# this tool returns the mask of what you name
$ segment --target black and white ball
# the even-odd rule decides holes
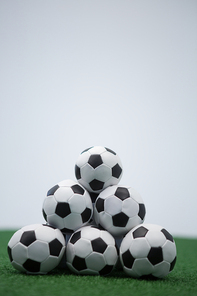
[[[121,161],[119,157],[115,152],[108,148],[100,146],[94,146],[87,149],[82,152],[78,158],[76,162],[75,169],[75,174],[78,181],[81,184],[90,192],[99,193],[108,186],[118,184],[122,176],[123,169]]]
[[[176,260],[176,246],[174,240],[172,236],[167,230],[162,227],[158,225],[152,224],[143,224],[139,225],[133,229],[124,237],[120,246],[120,260],[124,270],[126,274],[132,277],[137,278],[144,276],[153,276],[157,278],[162,278],[166,276],[173,270]]]
[[[97,198],[94,207],[94,220],[97,225],[102,227],[112,234],[114,236],[122,236],[126,234],[130,230],[134,227],[142,223],[144,220],[146,212],[145,206],[141,196],[134,188],[127,186],[114,185],[110,186],[101,192]]]
[[[91,220],[93,213],[93,208],[91,199],[89,194],[78,182],[74,181],[68,179],[60,182],[49,190],[45,199],[43,203],[43,215],[46,221],[51,225],[60,229],[63,233],[72,232],[85,225]]]
[[[65,250],[65,240],[63,235],[60,230],[47,225],[39,224],[35,224],[26,226],[18,230],[11,238],[8,244],[8,252],[9,258],[13,267],[21,272],[25,272],[29,274],[45,274],[57,267],[61,260],[64,254]]]
[[[71,271],[77,274],[102,275],[107,275],[111,273],[114,268],[117,261],[118,257],[117,249],[115,245],[115,241],[111,234],[104,230],[101,230],[93,226],[86,226],[76,231],[74,234],[73,233],[67,245],[66,255],[67,265]]]

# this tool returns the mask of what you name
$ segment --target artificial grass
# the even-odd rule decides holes
[[[153,280],[149,279],[132,279],[122,272],[124,271],[114,270],[108,277],[96,276],[80,276],[72,274],[67,270],[54,269],[49,275],[28,275],[20,273],[13,268],[9,260],[7,253],[7,243],[15,231],[0,231],[0,295],[5,296],[24,296],[33,296],[37,295],[58,296],[64,295],[72,296],[76,295],[83,296],[106,296],[124,295],[141,296],[171,296],[175,295],[184,296],[197,296],[197,239],[191,239],[175,238],[177,249],[177,262],[172,272],[164,279]]]

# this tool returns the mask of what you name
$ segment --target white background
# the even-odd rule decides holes
[[[161,225],[174,235],[197,237],[197,141],[196,137],[197,117],[197,2],[193,0],[118,0],[85,0],[81,1],[51,0],[0,0],[0,140],[0,172],[0,228],[17,228],[34,223],[45,223],[42,214],[42,204],[47,191],[58,182],[64,179],[75,179],[74,166],[79,154],[86,148],[96,145],[106,146],[117,152],[123,163],[124,173],[121,181],[121,185],[130,185],[140,192],[146,205],[147,213],[145,222]]]

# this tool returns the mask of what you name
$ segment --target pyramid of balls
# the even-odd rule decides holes
[[[31,274],[45,274],[57,267],[67,269],[76,274],[108,275],[116,268],[123,271],[128,275],[135,278],[139,278],[143,276],[151,276],[159,278],[163,278],[173,270],[176,260],[176,246],[172,235],[165,229],[158,225],[144,223],[146,211],[145,205],[140,194],[132,187],[119,184],[123,171],[121,160],[113,150],[100,146],[93,146],[83,151],[79,156],[75,165],[75,172],[76,180],[65,179],[51,188],[44,199],[42,211],[46,223],[24,226],[13,235],[8,244],[8,252],[11,263],[17,270]]]

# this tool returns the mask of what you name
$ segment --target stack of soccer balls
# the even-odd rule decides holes
[[[118,155],[110,149],[100,146],[94,146],[83,151],[76,162],[75,171],[76,181],[67,179],[58,183],[49,190],[43,204],[43,215],[47,223],[26,226],[17,231],[8,242],[8,252],[11,263],[17,270],[32,274],[45,274],[57,267],[66,268],[77,274],[109,275],[114,268],[119,266],[128,275],[132,277],[151,276],[162,278],[171,272],[176,262],[176,246],[171,234],[162,227],[154,224],[143,224],[146,212],[144,203],[139,193],[131,186],[118,185],[123,173],[122,164]]]

